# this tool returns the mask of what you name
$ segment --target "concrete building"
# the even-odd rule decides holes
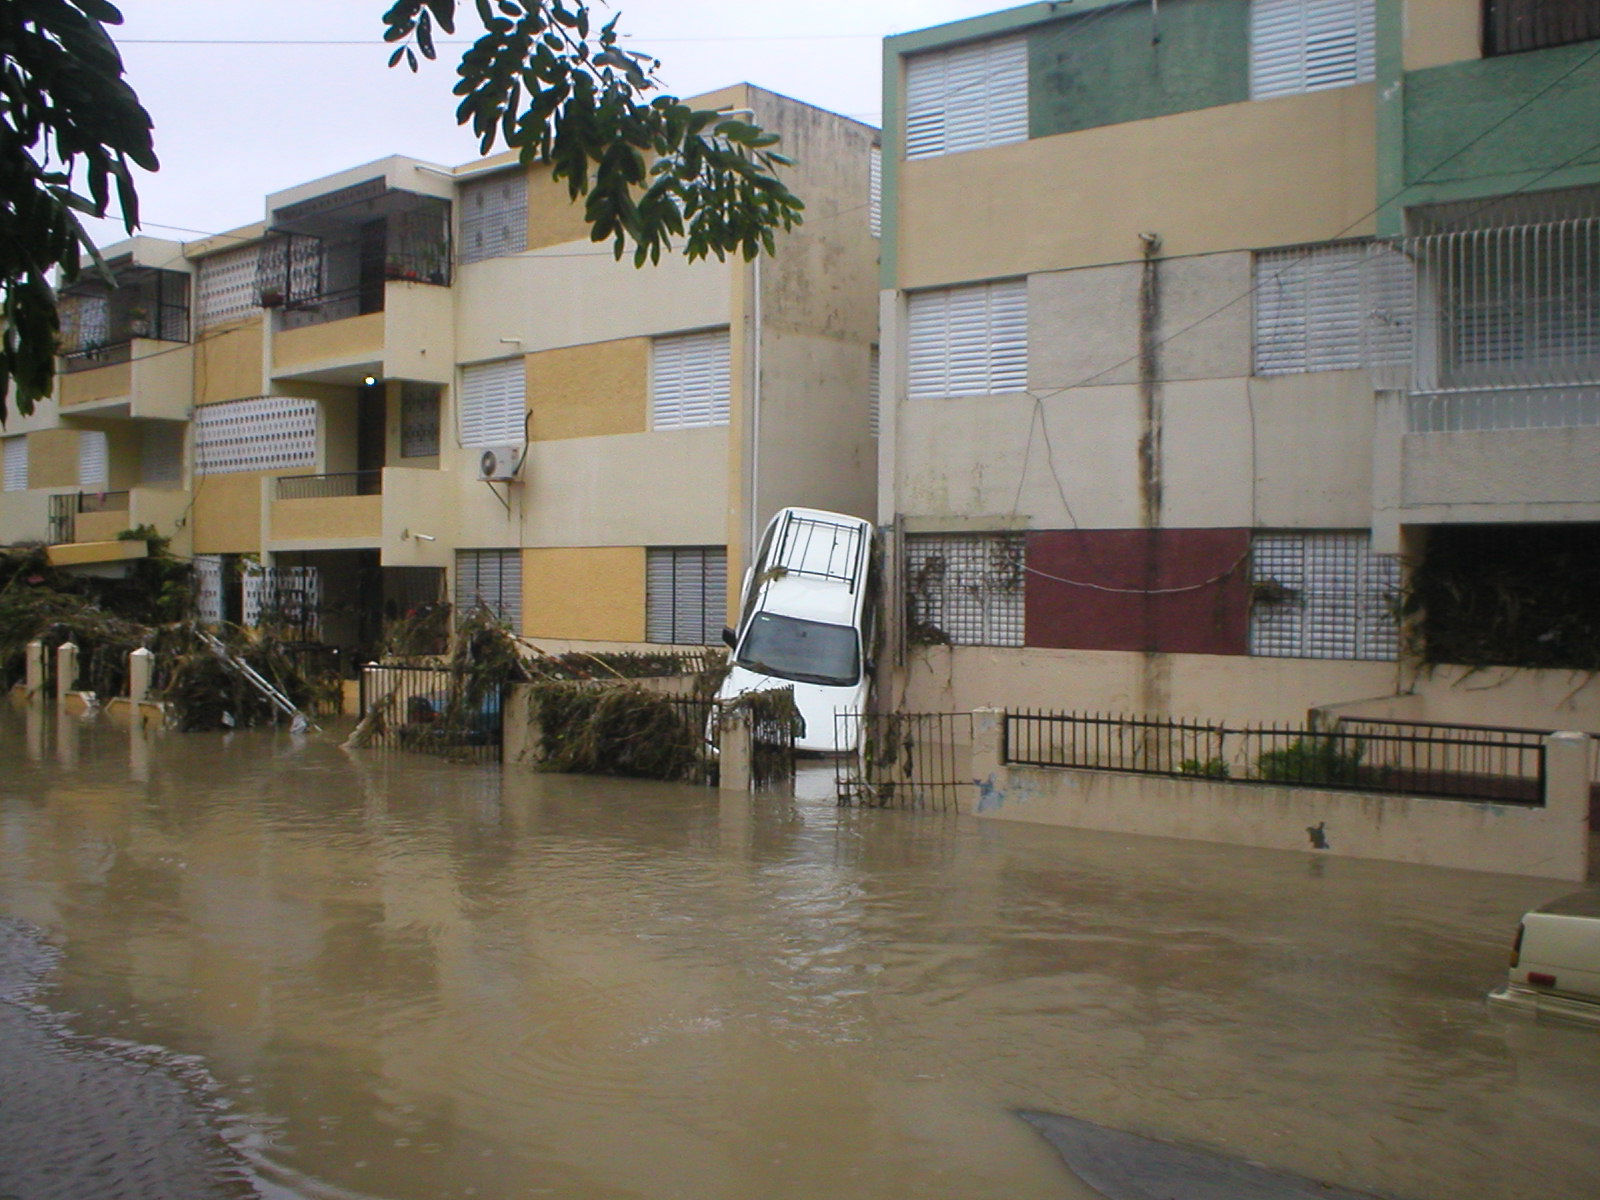
[[[438,598],[485,605],[545,647],[716,643],[751,539],[777,507],[798,503],[870,514],[876,461],[868,403],[876,333],[870,127],[744,84],[691,100],[698,107],[750,113],[795,161],[785,180],[806,203],[805,221],[769,259],[690,263],[674,255],[641,270],[593,242],[564,186],[506,154],[450,169],[393,156],[267,197],[263,222],[185,245],[139,238],[110,250],[119,287],[86,280],[64,297],[64,356],[56,400],[7,428],[0,519],[5,541],[46,540],[58,561],[82,563],[136,552],[112,541],[119,530],[148,523],[196,558],[204,615],[254,624],[269,614],[313,639],[371,654],[388,619]]]
[[[999,705],[1294,721],[1314,708],[1432,721],[1600,730],[1600,689],[1593,672],[1600,603],[1569,580],[1600,560],[1600,48],[1600,6],[1466,0],[1173,0],[1157,5],[1087,1],[1027,6],[889,39],[885,44],[879,506],[905,611],[892,652],[895,703],[921,711]]]

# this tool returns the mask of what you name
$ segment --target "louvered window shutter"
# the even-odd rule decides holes
[[[1250,95],[1259,98],[1317,90],[1373,80],[1375,71],[1375,23],[1374,0],[1253,0],[1251,7]]]
[[[1027,301],[1025,280],[1009,280],[911,294],[907,303],[907,394],[911,399],[1018,392],[1027,389]]]
[[[1027,140],[1028,134],[1028,57],[1026,37],[1015,35],[913,56],[906,61],[905,154],[910,160]]]
[[[108,439],[105,431],[85,430],[80,432],[78,445],[79,455],[79,487],[86,491],[100,492],[108,489]]]
[[[3,462],[5,491],[20,491],[27,490],[29,486],[29,456],[26,434],[4,438],[4,457]]]
[[[464,447],[488,446],[522,441],[525,433],[525,365],[520,357],[462,368],[458,409],[460,440]]]
[[[180,429],[163,422],[144,422],[141,451],[141,478],[145,484],[175,484],[181,482],[183,437]]]
[[[722,330],[658,337],[652,343],[651,380],[651,424],[653,429],[664,429],[724,425],[728,424],[731,416],[730,344],[728,330]]]
[[[880,146],[871,146],[869,153],[869,180],[868,221],[870,233],[874,237],[881,237],[882,215],[882,151]]]
[[[718,643],[726,620],[726,551],[720,547],[679,547],[675,548],[653,548],[647,551],[646,593],[646,637],[651,643],[705,645]]]
[[[1394,365],[1408,360],[1411,348],[1412,309],[1410,269],[1404,258],[1383,243],[1355,243],[1258,253],[1255,260],[1255,336],[1256,372],[1262,375]]]
[[[1398,632],[1393,599],[1399,584],[1399,563],[1394,557],[1372,554],[1366,533],[1324,532],[1293,532],[1255,535],[1252,545],[1252,583],[1258,597],[1251,607],[1250,646],[1252,655],[1357,660],[1393,660],[1398,654]]]
[[[520,631],[521,597],[521,553],[516,550],[457,550],[456,555],[456,584],[455,603],[458,618],[466,616],[481,605],[514,631]]]

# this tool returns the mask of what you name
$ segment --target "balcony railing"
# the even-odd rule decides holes
[[[316,475],[278,477],[276,485],[276,500],[319,499],[378,495],[382,494],[382,472],[375,470]]]
[[[63,493],[50,495],[48,515],[50,543],[55,545],[70,544],[77,540],[76,519],[79,514],[118,512],[128,512],[130,508],[130,492],[124,490],[92,493]]]

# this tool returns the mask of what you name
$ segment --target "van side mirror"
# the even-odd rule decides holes
[[[737,638],[734,630],[729,627],[724,626],[722,630],[722,640],[730,649],[736,647]]]

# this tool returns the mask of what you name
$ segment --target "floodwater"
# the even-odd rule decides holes
[[[1484,1008],[1521,910],[1569,889],[1557,882],[984,822],[954,814],[840,810],[827,798],[728,797],[693,787],[555,776],[337,748],[337,736],[170,734],[148,743],[104,722],[22,718],[0,713],[0,917],[36,928],[56,959],[33,1000],[109,1056],[128,1046],[205,1084],[193,1094],[262,1195],[323,1200],[489,1198],[1070,1198],[1090,1195],[1015,1110],[1042,1109],[1243,1157],[1342,1186],[1410,1198],[1600,1195],[1600,1033],[1509,1019]]]

